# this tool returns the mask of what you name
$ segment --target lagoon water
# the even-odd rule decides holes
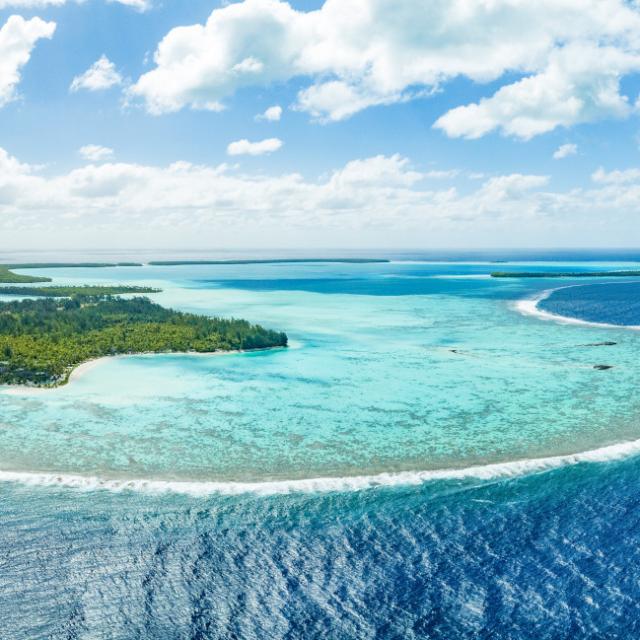
[[[416,257],[379,264],[286,264],[40,270],[58,283],[136,283],[164,289],[152,297],[163,305],[191,312],[243,317],[287,332],[292,345],[287,350],[213,356],[163,355],[104,360],[65,387],[45,392],[0,388],[0,638],[629,638],[640,628],[636,572],[639,544],[640,401],[636,389],[640,332],[622,326],[636,324],[640,282],[490,279],[495,264],[479,262],[427,262]],[[509,269],[599,270],[629,266],[608,260],[509,264]],[[517,302],[560,287],[539,304],[542,310],[599,324],[570,323],[519,312]]]

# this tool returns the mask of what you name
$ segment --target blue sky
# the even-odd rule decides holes
[[[22,45],[28,60],[0,67],[0,209],[0,243],[23,247],[69,246],[227,246],[631,246],[637,243],[640,172],[636,172],[640,142],[636,103],[640,89],[640,10],[621,0],[544,0],[537,4],[451,0],[335,0],[315,2],[169,0],[0,0],[0,29],[19,15],[39,35]],[[103,89],[78,81],[103,55],[118,81]],[[12,42],[0,35],[0,56],[27,34],[17,26]],[[283,108],[278,122],[255,118],[274,104]],[[255,152],[230,155],[229,144],[246,140],[239,148]],[[163,40],[168,43],[164,55],[155,55]]]

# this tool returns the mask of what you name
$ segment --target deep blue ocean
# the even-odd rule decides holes
[[[439,483],[435,485],[315,496],[177,498],[103,493],[68,493],[44,488],[36,492],[16,486],[2,489],[0,605],[4,638],[156,638],[160,639],[367,638],[507,638],[511,639],[636,638],[640,631],[640,462],[634,461],[578,467],[494,483]]]
[[[609,281],[594,284],[570,286],[556,290],[539,304],[540,308],[555,314],[597,323],[604,323],[627,326],[640,326],[640,281],[635,279],[629,282]]]
[[[493,254],[472,256],[394,255],[392,263],[361,265],[269,265],[44,271],[56,281],[161,283],[160,303],[186,310],[246,317],[288,331],[293,345],[287,352],[203,358],[168,356],[142,357],[104,362],[63,389],[32,395],[0,390],[0,639],[243,640],[387,639],[490,640],[632,639],[640,636],[640,402],[637,392],[640,333],[620,325],[640,325],[640,281],[608,282],[588,279],[500,280],[488,277],[493,270],[598,270],[627,267],[640,257],[633,253]],[[557,315],[616,326],[573,325],[521,313],[516,304],[554,289],[538,306]]]

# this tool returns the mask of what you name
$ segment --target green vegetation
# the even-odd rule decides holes
[[[85,263],[20,263],[0,265],[0,283],[12,284],[25,283],[51,282],[51,278],[45,277],[19,275],[12,272],[14,270],[19,269],[32,270],[30,269],[61,268],[74,268],[78,267],[91,268],[96,268],[134,266],[142,266],[141,263],[128,262],[110,263],[94,263],[89,262]]]
[[[128,299],[77,295],[71,299],[57,300],[51,298],[0,303],[0,383],[52,387],[66,383],[73,368],[83,362],[99,357],[120,354],[179,352],[194,352],[207,353],[223,350],[248,350],[287,346],[287,334],[266,329],[243,320],[211,318],[166,309],[143,297]]]
[[[384,259],[350,258],[344,258],[328,259],[324,259],[269,259],[225,260],[195,260],[173,261],[152,261],[147,264],[153,266],[173,266],[196,265],[232,265],[271,264],[304,263],[337,263],[358,264],[381,263],[387,263],[391,261]]]
[[[52,262],[50,263],[17,263],[6,265],[9,269],[34,269],[57,268],[96,268],[119,267],[139,267],[143,266],[141,263],[131,262],[101,263],[97,262],[82,262],[78,263],[68,262]]]
[[[51,278],[41,277],[36,277],[20,275],[13,273],[8,266],[0,265],[0,283],[31,283],[50,282]]]
[[[54,298],[63,297],[87,296],[98,297],[126,294],[140,294],[157,293],[162,290],[149,287],[129,286],[94,286],[58,286],[36,287],[16,287],[8,286],[4,287],[0,286],[0,295],[15,295],[33,297],[50,297]]]
[[[631,270],[627,271],[586,272],[493,272],[490,277],[499,278],[592,278],[615,277],[640,277],[640,270]]]

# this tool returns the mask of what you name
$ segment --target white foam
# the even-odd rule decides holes
[[[542,320],[551,321],[563,324],[576,325],[614,329],[640,330],[640,325],[618,325],[607,323],[593,322],[571,317],[564,316],[540,309],[538,305],[556,291],[563,289],[584,286],[591,286],[593,285],[572,285],[545,290],[533,297],[516,301],[513,306],[517,311],[523,315],[535,317]],[[595,283],[598,284],[608,284],[606,283]]]
[[[152,493],[173,493],[197,496],[213,494],[236,495],[249,493],[263,495],[360,491],[380,487],[414,486],[433,481],[474,479],[481,480],[506,479],[533,473],[539,473],[583,463],[599,463],[620,460],[640,454],[640,440],[634,440],[579,453],[474,466],[465,468],[399,472],[362,476],[268,481],[260,482],[200,482],[142,479],[113,479],[67,474],[0,471],[0,482],[25,484],[31,486],[56,486],[88,491],[104,490],[115,492],[130,491]]]

